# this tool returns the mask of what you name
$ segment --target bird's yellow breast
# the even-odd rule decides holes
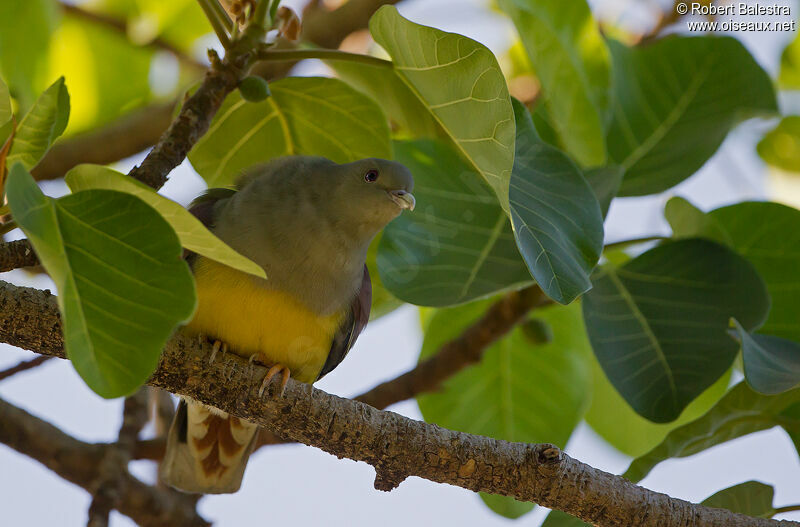
[[[293,378],[305,382],[313,382],[317,377],[328,356],[333,337],[343,320],[344,312],[326,316],[319,316],[288,294],[260,286],[254,277],[199,256],[194,268],[198,298],[198,311],[187,327],[188,332],[204,334],[228,344],[230,350],[244,357],[256,355],[259,361],[269,365],[279,363],[286,366],[291,370]]]

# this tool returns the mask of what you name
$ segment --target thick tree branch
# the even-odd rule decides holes
[[[0,244],[0,272],[4,272],[19,268],[28,267],[39,265],[39,261],[30,243],[27,239],[23,239]]]
[[[0,441],[17,451],[40,462],[63,478],[91,492],[92,487],[100,472],[100,466],[110,446],[106,445],[94,445],[82,442],[64,433],[54,426],[0,399]],[[120,498],[117,509],[143,527],[206,527],[211,525],[196,513],[193,505],[145,484],[132,476],[126,470],[120,474]]]
[[[599,526],[684,527],[697,526],[756,527],[800,525],[794,522],[752,518],[721,509],[715,509],[693,504],[642,488],[621,477],[603,472],[573,459],[552,445],[513,443],[448,430],[371,407],[363,403],[337,397],[290,379],[283,397],[258,397],[258,388],[267,370],[231,353],[211,363],[212,345],[178,334],[168,342],[160,364],[148,384],[188,396],[270,429],[286,439],[314,446],[335,455],[369,463],[376,468],[376,487],[385,491],[395,487],[412,475],[473,490],[510,496],[561,510]],[[54,297],[37,290],[0,282],[0,341],[49,355],[64,357],[58,313]],[[2,427],[0,440],[17,448],[20,443]],[[58,458],[55,452],[46,452],[33,457],[45,460]],[[75,477],[54,461],[54,470],[60,469],[68,479]],[[76,472],[85,473],[88,466],[82,463]],[[8,419],[0,412],[0,422]]]

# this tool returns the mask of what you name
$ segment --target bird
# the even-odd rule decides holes
[[[404,210],[414,210],[413,177],[404,164],[371,157],[342,165],[317,156],[287,156],[247,169],[233,188],[211,188],[192,203],[189,210],[224,242],[265,269],[266,280],[193,253],[186,255],[196,281],[198,308],[192,320],[181,330],[190,335],[203,335],[214,341],[214,351],[222,348],[270,367],[261,388],[276,378],[281,381],[280,394],[289,378],[311,384],[329,373],[342,362],[368,321],[371,301],[371,283],[365,261],[368,247],[375,235]],[[258,426],[187,397],[181,399],[167,438],[166,452],[160,467],[162,481],[175,488],[189,493],[233,493],[240,488],[246,464],[255,442]]]

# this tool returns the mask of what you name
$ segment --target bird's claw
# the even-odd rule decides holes
[[[259,397],[262,397],[264,391],[275,376],[279,373],[281,373],[280,389],[278,393],[280,397],[282,397],[291,372],[287,367],[281,364],[274,364],[268,371],[263,380],[259,389]]]
[[[209,359],[209,364],[213,363],[219,350],[222,349],[223,355],[227,353],[228,349],[228,344],[216,339],[213,343],[211,355]]]

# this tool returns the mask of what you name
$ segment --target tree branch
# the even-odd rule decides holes
[[[14,269],[35,266],[39,265],[39,261],[30,243],[27,239],[22,239],[0,244],[0,272],[6,272]]]
[[[796,522],[752,518],[725,510],[696,505],[639,487],[619,476],[609,474],[577,461],[552,445],[514,443],[452,431],[373,408],[363,403],[337,397],[290,379],[282,398],[257,396],[266,369],[232,354],[211,363],[212,344],[178,334],[169,341],[157,370],[148,383],[211,405],[272,430],[286,439],[314,446],[334,455],[370,463],[376,470],[376,488],[388,490],[397,486],[408,476],[416,476],[473,490],[504,495],[558,509],[599,526],[681,527],[696,526],[756,527],[800,525]],[[0,341],[49,355],[64,357],[63,344],[55,298],[41,291],[0,282]],[[19,450],[19,443],[4,425],[0,430],[0,440]],[[58,455],[51,451],[34,458],[48,460],[58,469]],[[83,472],[94,465],[82,463],[77,472]],[[7,423],[9,419],[0,412],[0,421]],[[62,470],[66,477],[76,477]]]
[[[100,465],[110,446],[84,443],[64,433],[54,426],[0,399],[0,441],[17,451],[40,462],[63,478],[89,491],[100,473]],[[143,527],[207,527],[211,525],[198,515],[193,505],[145,484],[132,476],[126,470],[120,474],[120,498],[117,509]]]
[[[23,361],[12,367],[2,371],[0,371],[0,380],[3,380],[16,374],[36,367],[52,358],[48,356],[38,356],[34,358],[26,361]]]

